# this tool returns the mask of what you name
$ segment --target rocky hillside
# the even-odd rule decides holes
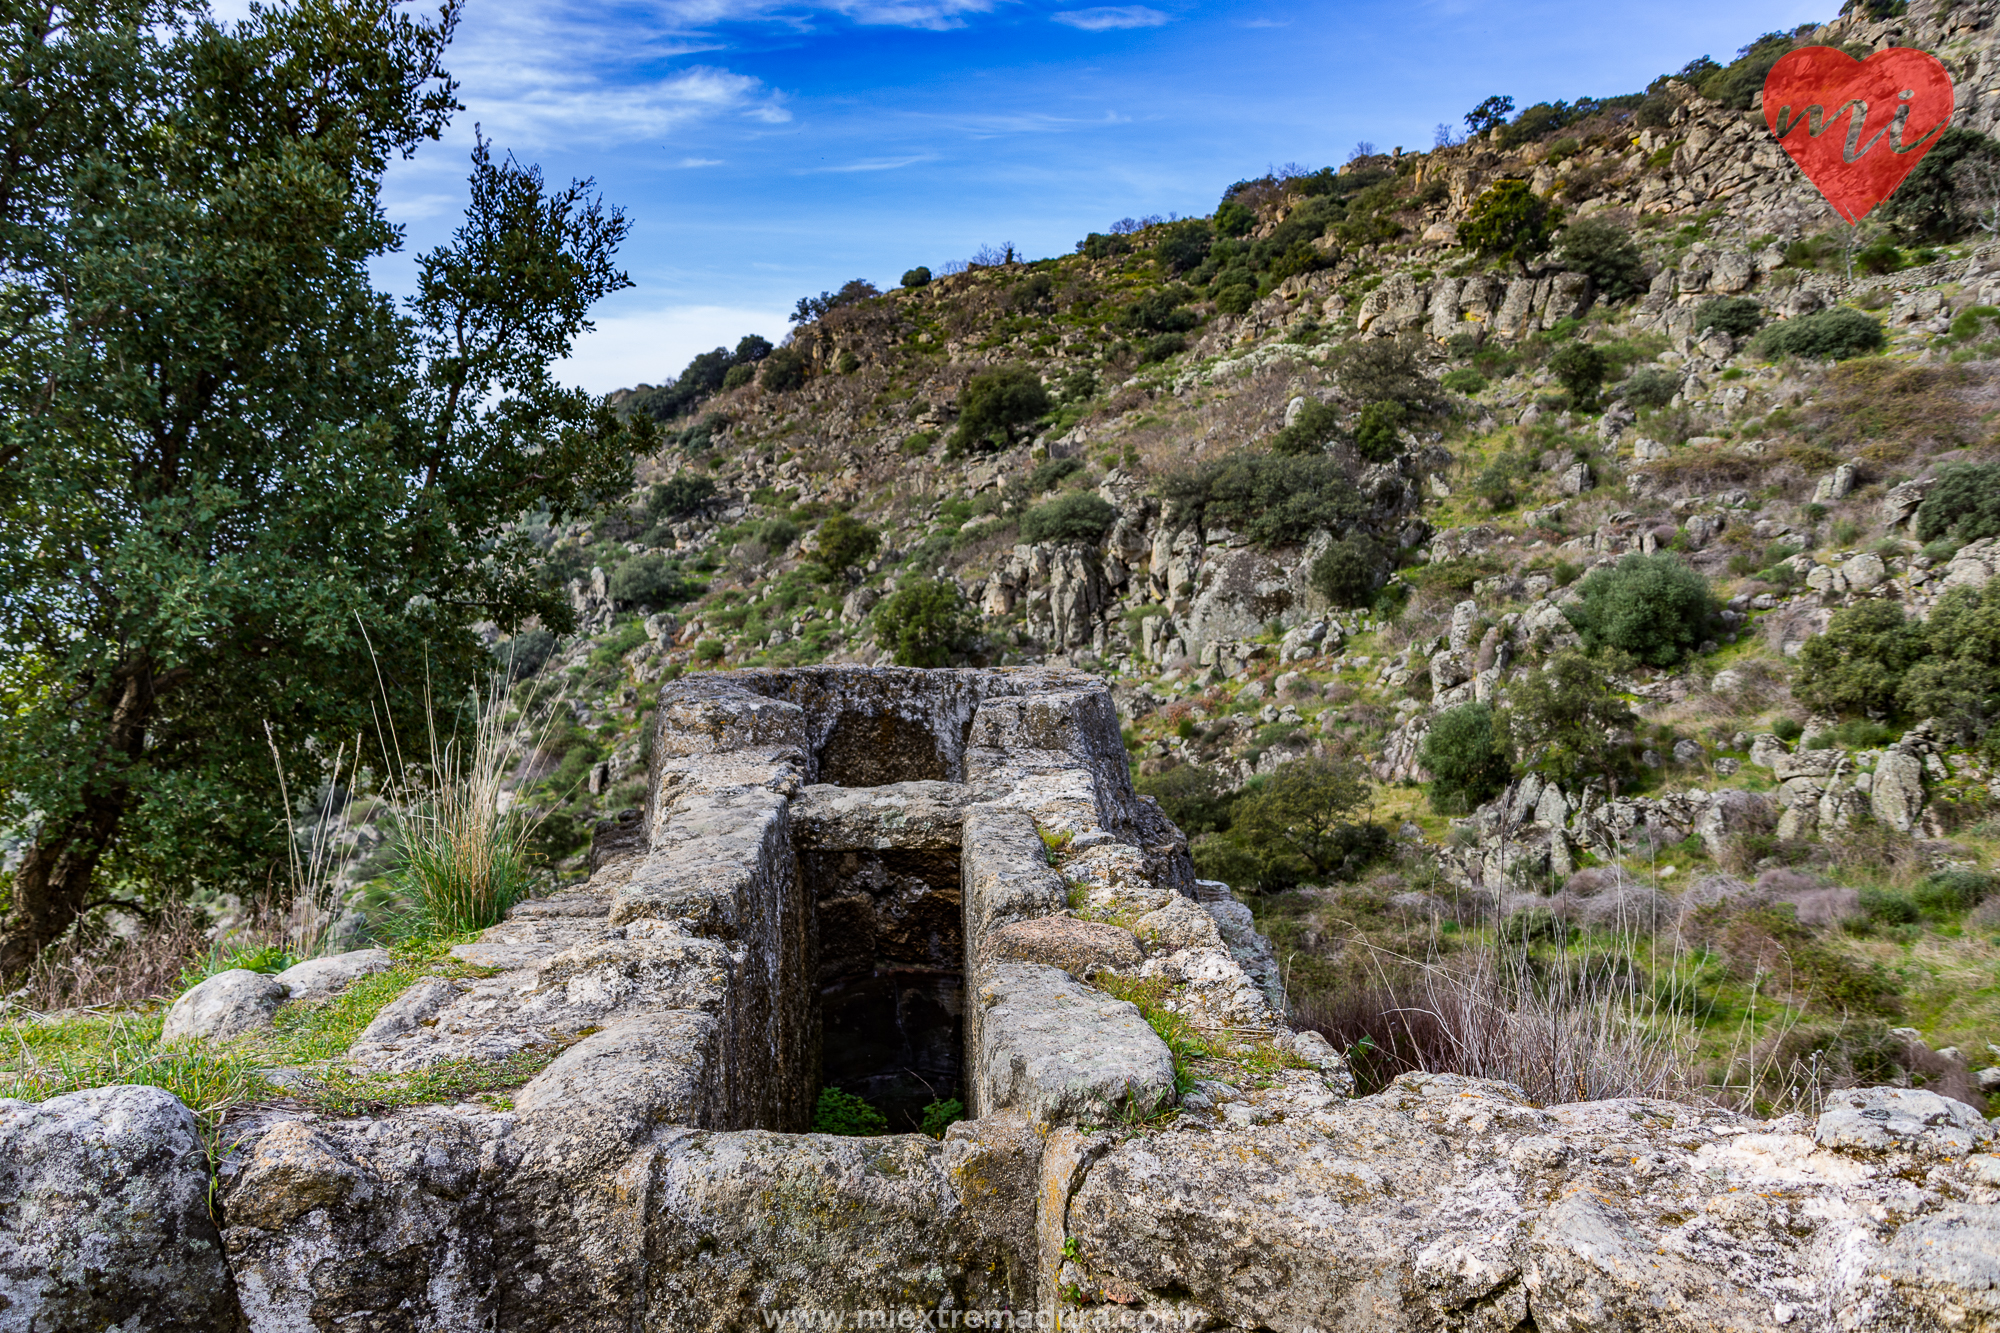
[[[588,523],[535,531],[569,584],[584,635],[555,652],[533,632],[495,650],[568,685],[577,724],[541,753],[562,811],[547,827],[551,854],[580,856],[588,830],[632,804],[645,770],[644,720],[655,682],[689,670],[826,661],[1078,665],[1112,681],[1139,778],[1189,830],[1207,874],[1292,884],[1227,839],[1229,800],[1294,760],[1362,762],[1377,825],[1400,832],[1375,909],[1504,921],[1532,908],[1587,922],[1589,888],[1562,888],[1577,871],[1647,875],[1655,907],[1785,907],[1774,870],[1844,893],[1832,915],[1857,966],[1899,968],[1942,928],[1969,949],[1905,979],[1913,995],[1995,961],[1993,908],[1910,915],[1902,938],[1857,904],[1870,874],[1897,893],[1934,871],[1978,871],[1996,848],[1983,725],[1925,719],[1892,701],[1838,707],[1796,685],[1801,662],[1844,610],[1892,604],[1919,622],[1948,588],[1981,589],[2000,562],[1991,542],[1931,532],[1921,506],[1943,470],[1990,456],[2000,395],[2000,251],[1979,228],[1977,189],[1950,164],[1992,152],[1998,3],[1920,4],[1878,19],[1865,6],[1825,26],[1762,37],[1729,66],[1698,63],[1629,97],[1529,108],[1459,144],[1235,184],[1211,218],[1123,225],[1058,258],[976,264],[880,293],[863,281],[805,303],[791,340],[711,353],[666,387],[622,392],[623,410],[661,418],[661,449],[640,464],[641,488]],[[1877,218],[1850,234],[1768,136],[1754,91],[1775,55],[1798,44],[1927,47],[1947,61],[1960,89],[1955,137]],[[1555,764],[1522,721],[1565,652],[1604,647],[1580,613],[1594,572],[1664,551],[1701,576],[1715,602],[1682,651],[1589,658],[1616,702],[1602,771]],[[1496,800],[1454,812],[1437,798],[1424,747],[1436,719],[1476,703],[1514,720],[1512,770]],[[1496,258],[1460,233],[1510,181],[1562,212],[1548,247]],[[2000,1040],[1991,1000],[1913,1000],[1954,1040]]]

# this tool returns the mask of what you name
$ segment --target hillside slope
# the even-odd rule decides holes
[[[1989,541],[1916,538],[1939,468],[1990,457],[2000,394],[2000,250],[1977,225],[1982,198],[1948,162],[1992,151],[1998,2],[1837,20],[1757,40],[1729,67],[1695,66],[1630,97],[1530,108],[1463,144],[1234,185],[1214,216],[1093,233],[1068,257],[975,266],[880,293],[859,281],[820,300],[782,349],[750,340],[618,402],[665,418],[665,447],[640,465],[641,489],[588,524],[538,530],[590,633],[543,670],[568,669],[579,724],[543,756],[568,801],[549,838],[558,853],[631,801],[643,769],[647,686],[684,670],[828,660],[1076,664],[1113,680],[1140,780],[1195,837],[1206,873],[1273,893],[1330,876],[1251,845],[1231,802],[1296,761],[1363,763],[1375,826],[1396,841],[1358,841],[1334,878],[1368,883],[1261,900],[1268,926],[1306,955],[1304,989],[1337,1008],[1339,929],[1410,943],[1445,920],[1483,929],[1539,910],[1582,929],[1643,877],[1650,911],[1788,912],[1867,983],[1784,986],[1784,1031],[1844,1013],[1917,1020],[1936,1045],[2000,1041],[1996,921],[1979,888],[1934,908],[1862,905],[1992,863],[1984,723],[1928,719],[1891,706],[1810,706],[1793,692],[1802,652],[1844,609],[1892,603],[1921,618],[1949,587],[1982,588],[2000,560]],[[1932,48],[1959,82],[1958,137],[1879,219],[1850,234],[1769,138],[1755,101],[1764,68],[1792,44]],[[1599,651],[1590,670],[1615,698],[1599,768],[1558,762],[1527,698],[1587,636],[1578,614],[1592,571],[1665,550],[1708,580],[1716,614],[1657,663]],[[1506,787],[1454,812],[1429,782],[1424,743],[1438,718],[1476,704],[1496,708],[1514,742]],[[1462,247],[1460,230],[1508,180],[1561,207],[1570,226],[1547,252],[1507,263]],[[1879,349],[1784,341],[1833,317],[1884,331]],[[1709,1010],[1758,971],[1729,964],[1712,981]]]

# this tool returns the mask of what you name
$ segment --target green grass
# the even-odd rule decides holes
[[[0,1096],[36,1102],[91,1087],[121,1084],[157,1086],[175,1095],[194,1112],[212,1149],[217,1130],[232,1108],[280,1097],[291,1098],[325,1114],[346,1116],[454,1100],[519,1087],[560,1054],[560,1044],[531,1049],[497,1061],[450,1061],[410,1074],[368,1074],[347,1069],[340,1059],[381,1008],[424,977],[485,975],[449,956],[450,938],[399,944],[391,969],[359,979],[325,1001],[281,1006],[270,1029],[229,1042],[161,1042],[164,1010],[72,1014],[38,1022],[16,1021],[0,1026]],[[299,1069],[306,1079],[280,1089],[265,1074],[279,1067]]]

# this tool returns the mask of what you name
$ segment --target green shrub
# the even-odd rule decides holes
[[[1879,321],[1859,311],[1846,307],[1833,308],[1773,323],[1758,335],[1753,345],[1757,355],[1772,361],[1789,356],[1807,359],[1846,359],[1879,351],[1886,345],[1886,337]]]
[[[1166,478],[1161,490],[1180,512],[1208,527],[1228,527],[1264,548],[1300,543],[1318,531],[1343,531],[1365,513],[1367,505],[1337,459],[1327,454],[1293,457],[1238,452],[1207,463],[1194,470]]]
[[[1372,603],[1388,566],[1387,554],[1373,541],[1362,534],[1351,534],[1332,543],[1312,564],[1308,577],[1310,586],[1334,606],[1361,607]]]
[[[785,518],[768,519],[756,528],[756,539],[773,554],[780,554],[791,546],[798,538],[799,530],[796,524]]]
[[[696,512],[716,495],[716,488],[712,479],[688,471],[681,471],[665,482],[653,487],[648,496],[647,511],[654,519],[669,519]]]
[[[1607,218],[1591,216],[1571,223],[1561,233],[1561,260],[1567,269],[1588,274],[1605,301],[1615,304],[1639,295],[1646,290],[1647,282],[1642,257],[1628,230]]]
[[[878,638],[889,648],[898,666],[939,667],[946,666],[954,653],[962,650],[974,632],[976,620],[954,583],[938,580],[909,580],[877,606],[874,615]]]
[[[1527,944],[1541,941],[1560,942],[1569,938],[1573,928],[1556,916],[1551,909],[1544,907],[1531,907],[1513,912],[1502,922],[1498,933],[1502,942],[1510,944]]]
[[[817,537],[817,560],[824,569],[829,580],[838,579],[848,570],[867,562],[879,549],[880,535],[876,529],[846,514],[836,513],[824,520],[819,527]]]
[[[923,1108],[921,1114],[921,1132],[934,1139],[941,1139],[951,1125],[967,1118],[965,1106],[960,1099],[953,1098],[946,1100],[934,1100]]]
[[[1016,434],[1046,416],[1055,407],[1049,392],[1034,371],[1022,365],[1005,366],[973,375],[958,395],[959,422],[950,446],[955,454],[969,448],[1001,449],[1010,446]]]
[[[1789,717],[1781,717],[1772,724],[1772,734],[1788,743],[1796,742],[1803,733],[1803,726],[1796,719]]]
[[[1578,341],[1566,343],[1551,356],[1547,364],[1550,371],[1564,387],[1577,407],[1587,410],[1595,406],[1598,394],[1610,367],[1603,352],[1590,344]]]
[[[756,378],[757,371],[755,364],[739,364],[733,366],[726,372],[721,386],[725,391],[739,388],[750,383]]]
[[[1451,392],[1467,395],[1477,394],[1488,387],[1488,380],[1475,369],[1468,367],[1460,367],[1447,372],[1440,380],[1441,386]]]
[[[1949,870],[1933,873],[1913,891],[1912,897],[1925,913],[1935,916],[1953,915],[1978,906],[1995,893],[1995,876],[1985,872],[1965,870]]]
[[[1333,408],[1313,397],[1307,395],[1295,419],[1272,436],[1271,447],[1277,454],[1300,455],[1318,453],[1339,433],[1339,415]]]
[[[1948,536],[1960,545],[2000,535],[2000,463],[1960,464],[1941,469],[1935,482],[1918,508],[1916,531],[1921,541],[1930,542]]]
[[[1870,887],[1861,889],[1859,895],[1860,906],[1865,917],[1880,924],[1893,925],[1912,924],[1919,920],[1921,913],[1917,903],[1910,895],[1896,890]]]
[[[1681,390],[1681,378],[1663,367],[1649,365],[1634,370],[1618,387],[1614,394],[1635,408],[1664,408]]]
[[[1222,314],[1239,315],[1247,313],[1256,299],[1256,287],[1249,283],[1235,283],[1223,286],[1217,293],[1215,300],[1217,311]]]
[[[700,585],[686,578],[678,563],[658,551],[629,557],[615,568],[608,581],[608,590],[613,601],[624,608],[636,606],[659,610],[682,603],[704,591]]]
[[[1510,780],[1511,766],[1491,709],[1487,704],[1470,703],[1445,711],[1434,718],[1418,755],[1418,762],[1433,775],[1428,794],[1432,811],[1461,817],[1502,791]]]
[[[1132,247],[1124,236],[1092,232],[1076,245],[1077,252],[1091,259],[1104,259],[1128,253]]]
[[[539,672],[556,650],[557,640],[553,633],[545,629],[536,628],[523,631],[494,645],[491,652],[511,680],[521,680],[532,676]]]
[[[763,359],[758,375],[759,383],[764,389],[774,392],[787,392],[801,387],[806,380],[808,367],[805,357],[793,347],[779,347]]]
[[[1595,778],[1614,788],[1633,773],[1632,746],[1615,741],[1614,736],[1637,726],[1637,717],[1613,689],[1603,666],[1577,651],[1565,650],[1556,652],[1541,671],[1532,671],[1510,688],[1506,708],[1498,714],[1500,738],[1522,771],[1533,771],[1568,787]]]
[[[1413,416],[1425,416],[1444,407],[1438,395],[1438,384],[1425,374],[1414,344],[1398,340],[1379,339],[1346,346],[1336,363],[1342,388],[1359,403],[1397,402]]]
[[[1021,537],[1025,542],[1099,545],[1117,517],[1117,510],[1096,494],[1074,492],[1034,507],[1023,515],[1020,526]]]
[[[901,277],[901,285],[905,288],[918,288],[928,285],[932,279],[932,272],[926,266],[919,266],[907,271]]]
[[[1206,257],[1213,239],[1207,223],[1197,218],[1171,224],[1160,229],[1160,238],[1154,246],[1154,254],[1159,263],[1171,273],[1180,274],[1199,266]]]
[[[1163,333],[1148,338],[1140,347],[1138,359],[1140,364],[1149,364],[1163,361],[1186,350],[1187,338],[1179,333]]]
[[[2000,719],[2000,579],[1979,588],[1954,587],[1938,599],[1922,629],[1924,652],[1907,670],[1896,698],[1901,709],[1910,716],[1935,718],[1948,733],[1962,742],[1985,740],[1989,750],[2000,750],[2000,733],[1993,730],[1995,721]]]
[[[1368,801],[1369,789],[1361,766],[1351,761],[1297,758],[1282,765],[1263,782],[1240,793],[1232,806],[1230,831],[1206,836],[1196,848],[1197,866],[1228,871],[1213,876],[1234,884],[1249,884],[1268,892],[1310,881],[1324,883],[1351,878],[1386,853],[1390,840],[1381,825],[1352,817]]]
[[[1081,459],[1073,457],[1048,458],[1031,471],[1028,481],[1029,494],[1040,494],[1052,489],[1067,477],[1084,470],[1085,465]]]
[[[1841,714],[1887,714],[1895,709],[1906,672],[1926,651],[1921,627],[1908,622],[1900,603],[1872,600],[1835,612],[1825,632],[1808,638],[1799,652],[1798,669],[1791,689],[1794,697],[1814,710]]]
[[[864,1099],[847,1093],[836,1087],[822,1088],[818,1097],[810,1132],[844,1136],[873,1136],[887,1134],[888,1122],[878,1110]]]
[[[1133,780],[1139,795],[1152,797],[1171,821],[1193,841],[1208,833],[1225,832],[1230,828],[1230,810],[1235,797],[1227,785],[1214,771],[1184,762],[1163,773],[1139,776]],[[1193,730],[1191,719],[1182,718],[1181,722]]]
[[[1886,239],[1881,239],[1855,252],[1854,261],[1859,268],[1872,275],[1886,275],[1902,267],[1903,257],[1901,250],[1892,242]]]
[[[1223,201],[1214,214],[1214,225],[1220,235],[1231,238],[1244,236],[1255,228],[1257,217],[1252,209],[1232,199]]]
[[[1188,289],[1179,283],[1151,290],[1120,311],[1114,322],[1120,327],[1139,333],[1184,333],[1196,328],[1200,317],[1185,305],[1189,295]]]
[[[1765,317],[1763,307],[1753,299],[1739,296],[1719,296],[1706,301],[1697,306],[1694,316],[1694,327],[1697,332],[1713,329],[1738,338],[1748,337],[1764,325]]]
[[[1565,611],[1590,649],[1613,648],[1656,667],[1672,667],[1694,652],[1708,634],[1719,609],[1705,578],[1689,567],[1676,555],[1664,552],[1656,555],[1629,554],[1613,568],[1595,570],[1580,584],[1581,603]]]
[[[1484,258],[1514,263],[1526,274],[1528,261],[1545,253],[1564,218],[1561,208],[1534,194],[1526,180],[1503,180],[1486,190],[1471,207],[1458,232],[1461,245]]]
[[[843,375],[850,375],[856,372],[861,366],[861,361],[857,354],[850,349],[842,351],[836,363],[836,371]]]
[[[722,658],[726,652],[726,646],[723,641],[715,638],[703,638],[695,646],[695,658],[703,662],[713,662]]]
[[[1408,419],[1410,413],[1403,403],[1391,400],[1366,403],[1358,415],[1355,433],[1356,450],[1363,458],[1373,462],[1382,462],[1393,458],[1401,448],[1400,429]]]

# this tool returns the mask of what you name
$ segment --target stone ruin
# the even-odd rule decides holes
[[[420,981],[382,1010],[346,1057],[356,1069],[406,1072],[562,1049],[503,1109],[479,1101],[343,1120],[277,1104],[229,1120],[213,1195],[192,1116],[160,1089],[118,1086],[0,1107],[0,1330],[643,1330],[772,1327],[1156,1327],[1274,1329],[2000,1329],[2000,1168],[1991,1127],[1966,1105],[1908,1088],[1843,1092],[1820,1117],[1759,1122],[1711,1107],[1638,1099],[1539,1107],[1509,1083],[1414,1074],[1358,1099],[1344,1060],[1318,1036],[1289,1029],[1269,948],[1223,887],[1195,880],[1183,835],[1131,787],[1114,706],[1101,681],[1063,669],[954,671],[829,667],[693,675],[660,693],[648,806],[581,886],[526,903],[458,954],[486,976]],[[805,1133],[822,1085],[867,1095],[905,1132],[928,1101],[958,1096],[970,1114],[942,1136],[839,1137]],[[1106,973],[1146,981],[1216,1051],[1178,1081],[1170,1050],[1134,1006],[1087,982]]]

